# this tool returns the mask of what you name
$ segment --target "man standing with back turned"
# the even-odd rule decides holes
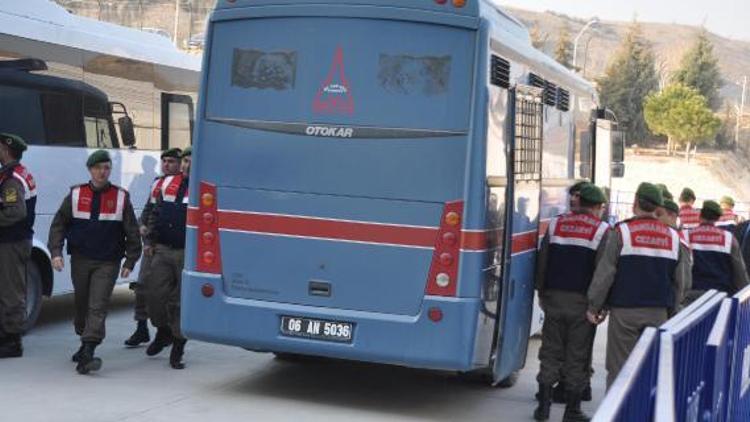
[[[589,307],[587,315],[592,324],[601,321],[601,312],[606,305],[610,310],[606,358],[607,386],[611,386],[643,331],[647,327],[657,327],[667,320],[670,310],[676,309],[682,299],[684,287],[692,284],[684,278],[690,277],[688,256],[681,244],[679,233],[656,218],[656,209],[664,205],[660,189],[650,183],[640,183],[634,199],[633,209],[634,217],[617,225],[616,229],[606,241],[604,254],[597,267],[588,292]]]
[[[685,301],[686,305],[695,300],[708,290],[713,289],[724,292],[730,296],[745,287],[748,283],[748,277],[745,267],[745,263],[741,254],[739,243],[731,233],[714,225],[723,214],[719,204],[709,199],[703,203],[700,215],[701,225],[690,231],[689,236],[694,258],[694,264],[692,270],[692,286]]]
[[[537,379],[539,383],[539,405],[533,414],[536,421],[548,420],[554,384],[562,381],[566,390],[566,405],[564,421],[589,421],[580,408],[582,392],[590,380],[589,348],[595,333],[594,326],[586,319],[587,301],[586,293],[592,278],[597,260],[601,258],[602,248],[609,232],[609,225],[601,220],[602,205],[607,201],[600,188],[586,183],[580,189],[578,207],[572,212],[553,218],[543,240],[537,260],[536,286],[545,315],[542,331],[542,344],[539,352],[540,370]]]
[[[26,317],[26,266],[30,258],[35,215],[36,189],[33,177],[19,162],[27,146],[21,137],[9,134],[0,134],[0,201],[0,358],[22,357],[23,352],[21,336]]]

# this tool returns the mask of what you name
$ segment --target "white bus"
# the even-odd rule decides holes
[[[20,135],[30,145],[21,162],[34,174],[38,187],[32,258],[28,269],[27,328],[32,327],[41,309],[41,297],[73,292],[68,263],[64,272],[56,273],[51,270],[49,251],[46,246],[49,228],[54,214],[71,186],[89,180],[84,161],[93,149],[108,148],[113,158],[112,182],[129,190],[137,214],[145,202],[150,184],[159,171],[160,150],[171,147],[185,147],[191,143],[194,109],[200,74],[200,58],[182,53],[161,36],[73,15],[51,1],[44,0],[4,1],[0,7],[0,131]]]

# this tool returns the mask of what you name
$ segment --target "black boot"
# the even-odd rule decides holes
[[[564,384],[564,382],[560,381],[555,387],[553,391],[553,394],[552,399],[553,403],[558,403],[562,404],[566,403],[566,392]]]
[[[539,383],[539,391],[537,396],[539,404],[538,405],[534,412],[534,420],[539,421],[545,421],[549,419],[552,394],[553,389],[552,385]]]
[[[172,344],[173,338],[171,331],[168,327],[159,327],[156,334],[153,342],[147,347],[146,354],[149,356],[154,356],[158,354],[166,347]]]
[[[592,400],[592,391],[590,383],[588,383],[584,388],[581,394],[581,400],[583,401],[587,401],[587,402]]]
[[[83,354],[84,348],[84,343],[82,342],[77,352],[72,355],[71,360],[76,363],[79,362],[82,352]]]
[[[584,413],[581,409],[581,393],[574,393],[570,391],[567,391],[566,394],[568,398],[563,418],[563,422],[590,422],[590,417]]]
[[[174,369],[184,369],[185,367],[184,363],[182,362],[182,358],[184,354],[184,347],[186,343],[187,339],[174,339],[172,347],[170,354],[170,366]]]
[[[135,331],[124,343],[127,347],[136,347],[143,343],[148,343],[150,340],[150,336],[146,320],[137,322],[137,327]]]
[[[0,346],[0,358],[10,358],[21,357],[23,354],[23,350],[21,336],[20,334],[6,334],[5,338]]]
[[[79,356],[79,359],[75,370],[80,374],[87,374],[92,371],[98,371],[101,367],[102,361],[99,357],[94,357],[94,353],[97,343],[91,342],[83,342],[83,348]]]

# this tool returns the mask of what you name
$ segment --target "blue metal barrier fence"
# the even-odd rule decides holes
[[[731,376],[730,398],[726,412],[728,421],[750,421],[750,302],[750,287],[746,287],[731,299],[736,309],[735,314],[733,357]]]
[[[750,421],[750,285],[729,299],[724,293],[709,291],[657,329],[649,328],[642,335],[636,347],[602,402],[593,419],[594,422],[617,421],[656,421],[660,422],[705,421],[715,422],[734,421]]]
[[[649,421],[654,411],[658,365],[659,347],[659,338],[657,329],[650,327],[644,331],[621,371],[609,390],[592,420],[594,422],[612,422]]]
[[[693,312],[669,322],[660,327],[661,335],[660,368],[658,380],[656,420],[663,421],[677,420],[677,422],[698,421],[701,414],[701,405],[704,401],[703,397],[707,392],[706,374],[704,370],[708,356],[706,345],[723,301],[726,297],[726,293],[709,292],[710,298],[706,300]],[[673,409],[664,409],[665,405]]]
[[[657,375],[660,369],[660,335],[655,328],[649,328],[642,334],[641,338],[612,385],[594,416],[593,421],[603,422],[616,421],[648,421],[653,419],[656,406],[654,402],[657,388]],[[691,317],[717,294],[716,290],[711,290],[696,300],[662,326],[659,330],[668,329]],[[647,356],[644,341],[650,342]],[[670,357],[672,344],[668,344]],[[659,386],[664,389],[666,385]],[[668,390],[671,395],[673,390]],[[665,379],[666,375],[661,378]]]

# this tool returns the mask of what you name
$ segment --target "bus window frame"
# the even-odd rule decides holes
[[[190,141],[191,145],[193,140],[195,113],[193,100],[191,96],[182,94],[177,94],[162,92],[161,95],[161,149],[166,150],[170,148],[170,141],[169,137],[170,125],[170,103],[186,104],[188,106],[190,134]]]

